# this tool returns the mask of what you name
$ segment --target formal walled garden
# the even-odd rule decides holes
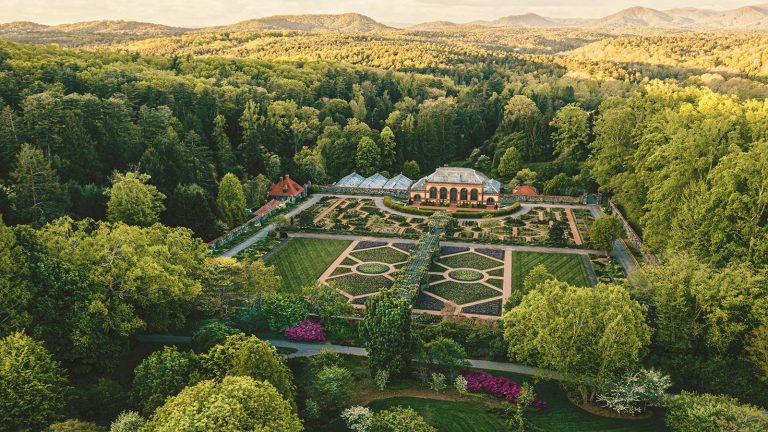
[[[515,217],[511,216],[502,219],[474,220],[459,221],[456,227],[449,236],[457,240],[505,244],[536,245],[542,245],[560,247],[585,247],[586,236],[578,226],[579,220],[572,211],[576,210],[586,212],[581,221],[585,227],[583,232],[588,233],[589,213],[586,209],[535,207],[526,213]],[[550,229],[555,226],[561,231],[562,235],[550,235]]]
[[[363,235],[372,234],[396,237],[411,238],[417,238],[426,228],[425,219],[417,217],[408,217],[380,210],[372,199],[363,198],[323,197],[319,202],[304,211],[293,220],[292,229],[303,231],[330,232],[341,234],[356,234]]]
[[[439,258],[429,270],[430,281],[423,291],[423,297],[419,299],[416,307],[432,310],[442,310],[447,306],[458,314],[497,317],[501,315],[501,304],[504,297],[505,279],[505,256],[507,252],[503,250],[461,247],[445,247],[441,248]],[[436,301],[429,301],[430,298]]]

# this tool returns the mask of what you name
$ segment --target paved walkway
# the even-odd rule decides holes
[[[342,354],[368,357],[368,354],[365,348],[322,343],[313,343],[282,340],[277,340],[267,340],[271,345],[281,348],[295,349],[297,351],[286,356],[287,358],[300,357],[310,357],[318,354],[324,350],[328,350]],[[467,360],[473,368],[508,372],[532,376],[540,376],[555,379],[562,379],[561,375],[555,372],[524,365],[512,363],[482,360],[471,360]],[[142,342],[170,344],[189,344],[192,338],[188,336],[160,335],[141,335],[136,338]]]
[[[603,252],[598,250],[569,248],[530,246],[505,245],[448,241],[441,241],[440,246],[462,247],[492,249],[532,252],[549,253],[582,254],[580,255],[597,254],[603,254]],[[371,241],[401,243],[417,243],[418,239],[406,239],[394,237],[380,237],[316,233],[294,232],[289,232],[288,237],[307,238],[332,239],[358,241]]]
[[[323,344],[298,342],[283,340],[269,340],[268,342],[276,347],[296,349],[297,351],[288,355],[287,357],[309,357],[318,354],[324,349],[339,353],[360,356],[368,356],[367,351],[363,348],[329,344]],[[555,372],[524,365],[512,363],[470,359],[468,361],[473,368],[508,372],[532,376],[541,376],[556,379],[562,379],[561,375]]]
[[[219,255],[223,257],[233,257],[258,241],[268,236],[271,231],[275,229],[276,225],[273,223],[266,226],[240,243]],[[320,201],[323,195],[313,195],[311,198],[305,201],[289,212],[284,215],[284,219],[288,220]]]
[[[621,240],[616,240],[612,251],[611,256],[617,260],[625,270],[628,278],[634,287],[644,286],[644,279],[636,261]],[[601,208],[595,204],[589,204],[589,210],[596,219],[605,215]],[[600,255],[604,254],[600,251]]]

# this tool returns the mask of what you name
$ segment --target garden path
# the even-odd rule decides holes
[[[367,356],[368,354],[365,348],[347,346],[331,344],[324,344],[299,342],[284,340],[268,340],[269,343],[277,347],[295,349],[297,351],[288,355],[287,357],[309,357],[318,354],[324,349],[339,353],[360,356]],[[501,371],[532,376],[538,376],[560,380],[562,376],[555,372],[529,366],[513,363],[470,359],[468,361],[471,367],[479,369]]]
[[[498,249],[514,251],[519,251],[549,253],[581,254],[582,255],[595,254],[599,255],[604,253],[602,251],[589,249],[563,248],[552,247],[530,246],[502,245],[470,243],[451,241],[442,241],[439,243],[443,246],[470,247],[468,248],[479,247],[490,249]],[[291,232],[287,233],[289,237],[308,238],[331,239],[347,240],[391,242],[395,241],[399,243],[418,243],[417,239],[407,239],[388,237],[360,236],[352,235],[313,233]]]
[[[240,243],[219,255],[223,257],[233,257],[243,250],[255,243],[259,240],[265,238],[277,225],[273,223],[264,227],[260,230]],[[284,219],[289,220],[308,208],[318,203],[322,197],[321,195],[314,195],[284,215]]]
[[[634,287],[641,287],[645,286],[645,282],[638,264],[621,239],[614,242],[614,247],[611,256],[617,260],[625,270],[627,274],[627,277]],[[595,219],[596,219],[605,215],[600,207],[594,204],[590,204],[588,207]],[[599,252],[599,255],[603,255],[605,252]]]
[[[323,343],[315,343],[301,342],[278,339],[270,339],[266,341],[276,347],[293,349],[297,350],[286,357],[310,357],[318,354],[324,349],[339,353],[367,357],[368,353],[365,348]],[[483,360],[467,359],[473,368],[501,371],[532,376],[538,376],[560,380],[562,376],[555,372],[530,366],[513,363]],[[192,338],[188,336],[160,335],[141,335],[136,338],[141,342],[171,344],[190,344]]]

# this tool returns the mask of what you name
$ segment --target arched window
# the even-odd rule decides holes
[[[447,190],[444,186],[443,188],[440,188],[440,199],[442,200],[446,200],[447,198]]]
[[[456,202],[458,197],[458,192],[456,188],[451,188],[450,191],[450,201],[452,202]]]
[[[415,194],[417,195],[414,195],[413,199],[416,203],[417,202],[421,201],[421,198],[420,194]]]
[[[463,201],[467,201],[468,197],[468,194],[467,189],[463,188],[462,188],[460,192],[460,200]]]
[[[493,198],[488,198],[487,201],[487,205],[493,205],[495,201]]]
[[[477,201],[478,199],[478,193],[477,189],[472,189],[470,193],[470,199],[473,201]]]
[[[431,189],[430,187],[429,195],[430,199],[437,199],[437,189],[436,187],[432,187]]]

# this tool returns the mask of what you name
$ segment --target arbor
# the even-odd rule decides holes
[[[279,432],[298,432],[303,430],[301,422],[291,406],[270,383],[239,375],[238,377],[226,377],[220,382],[207,380],[186,388],[176,396],[170,398],[154,413],[145,426],[145,430],[190,432],[197,431],[202,427],[206,430],[213,432],[250,431],[259,430]]]
[[[499,175],[503,177],[511,177],[517,173],[520,166],[521,160],[520,154],[518,150],[514,147],[509,147],[504,153],[499,163],[497,170]]]
[[[584,402],[593,401],[597,391],[609,382],[614,381],[624,373],[638,367],[642,356],[650,342],[651,328],[645,323],[645,308],[630,297],[626,289],[613,285],[600,284],[593,288],[580,288],[556,281],[546,281],[526,295],[519,304],[504,315],[505,338],[509,343],[508,353],[511,360],[526,362],[556,371],[566,377],[569,385],[579,392]]]
[[[292,375],[280,355],[274,347],[254,336],[246,336],[239,333],[228,337],[223,343],[214,346],[206,353],[200,355],[201,368],[202,374],[205,378],[220,380],[226,375],[237,376],[248,376],[254,379],[268,381],[288,402],[293,403],[295,392]]]
[[[549,125],[553,127],[552,138],[555,144],[555,152],[560,160],[585,160],[589,150],[587,146],[589,141],[590,128],[589,119],[589,113],[576,104],[570,104],[557,111]]]
[[[402,174],[407,177],[415,181],[421,177],[420,168],[416,161],[411,160],[405,162],[402,169]]]
[[[608,256],[613,249],[614,242],[620,238],[625,238],[626,234],[622,220],[616,216],[604,216],[594,221],[590,229],[590,236],[592,243],[595,247],[605,251]]]
[[[246,200],[242,185],[237,177],[233,173],[228,173],[222,179],[220,183],[216,202],[223,221],[228,228],[236,227],[245,221],[246,213]]]
[[[768,429],[768,419],[759,408],[748,405],[740,405],[736,399],[725,396],[719,396],[707,394],[697,394],[683,391],[674,398],[668,398],[665,404],[667,411],[665,422],[671,432],[716,432],[725,431],[760,432]]]
[[[42,343],[36,341],[20,332],[15,332],[0,340],[0,422],[4,430],[41,430],[61,417],[67,402],[68,386],[65,372],[44,347]]]
[[[406,300],[398,297],[392,291],[384,290],[367,301],[365,318],[360,325],[360,335],[369,354],[369,365],[374,376],[379,370],[386,370],[392,377],[402,372],[410,360],[412,346],[411,333],[411,319],[410,306]]]
[[[132,397],[136,405],[140,406],[142,411],[146,414],[152,412],[164,402],[167,397],[175,395],[187,385],[193,372],[197,366],[194,354],[187,352],[180,352],[174,347],[165,346],[162,350],[153,353],[139,364],[134,371],[134,376],[132,388]]]
[[[364,176],[368,176],[372,175],[378,171],[381,165],[381,153],[379,148],[373,140],[369,137],[365,137],[360,140],[355,154],[356,168],[357,172]]]
[[[136,172],[128,172],[124,174],[115,173],[112,179],[112,187],[106,192],[109,197],[107,204],[107,216],[110,222],[122,222],[130,225],[149,226],[159,221],[159,215],[165,208],[162,202],[166,197],[154,186],[147,183],[152,176]]]
[[[63,214],[67,205],[67,198],[62,188],[57,175],[44,155],[42,151],[29,144],[23,144],[16,158],[15,168],[10,175],[14,182],[13,189],[15,196],[13,202],[17,217],[21,222],[31,222],[38,226],[43,224]]]

